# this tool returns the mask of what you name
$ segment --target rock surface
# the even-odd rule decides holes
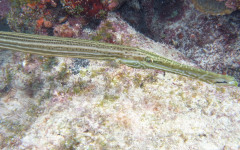
[[[41,56],[1,50],[0,61],[0,87],[1,91],[0,104],[0,149],[6,149],[86,149],[207,149],[211,150],[220,149],[239,149],[240,137],[240,87],[218,86],[193,79],[161,71],[148,69],[144,70],[131,68],[114,62],[91,60],[87,63],[70,58],[49,58]],[[189,65],[194,65],[173,48],[153,41],[137,32],[114,13],[111,13],[105,21],[111,21],[114,25],[114,39],[120,41],[126,45],[134,46],[153,51],[161,55]],[[81,66],[79,73],[71,73],[73,66]]]

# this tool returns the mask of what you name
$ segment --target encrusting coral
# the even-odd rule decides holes
[[[87,17],[101,18],[106,17],[108,11],[111,11],[119,7],[125,0],[61,0],[61,3],[65,9],[69,14],[76,15],[81,15]]]
[[[100,17],[101,13],[103,13],[107,10],[106,8],[100,0],[88,0],[90,1],[82,0],[61,0],[61,2],[63,6],[66,10],[68,13],[73,14],[83,15],[87,17],[92,17],[97,16],[95,17]]]

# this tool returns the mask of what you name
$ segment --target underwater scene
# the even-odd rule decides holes
[[[240,150],[240,0],[0,0],[0,149],[9,150],[161,150]]]

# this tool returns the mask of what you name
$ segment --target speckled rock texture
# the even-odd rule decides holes
[[[228,15],[220,16],[222,15],[215,16],[198,12],[191,1],[197,1],[201,4],[210,7],[208,8],[219,6],[215,4],[216,0],[143,0],[138,0],[139,4],[141,4],[139,10],[127,3],[120,8],[119,12],[124,19],[133,27],[145,35],[156,41],[174,46],[178,50],[194,62],[204,69],[222,74],[227,74],[235,77],[239,83],[240,79],[240,18],[240,11],[235,11]],[[225,2],[217,2],[224,5]],[[218,1],[224,1],[222,0],[217,0]]]
[[[0,99],[0,148],[5,150],[12,149],[35,149],[39,150],[48,149],[58,150],[73,149],[136,149],[147,150],[168,149],[172,150],[181,149],[220,150],[225,149],[238,150],[240,145],[240,87],[218,86],[193,79],[161,71],[148,69],[134,69],[115,62],[66,58],[53,58],[0,50],[0,88],[1,92]],[[155,42],[137,32],[114,13],[110,13],[105,21],[112,22],[115,29],[112,33],[116,41],[125,45],[135,46],[155,52],[161,55],[189,65],[194,65],[172,47]],[[102,22],[97,30],[101,29]]]
[[[9,1],[7,0],[1,0],[0,3],[0,20],[6,17],[6,16],[9,11]]]

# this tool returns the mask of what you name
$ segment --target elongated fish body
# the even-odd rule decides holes
[[[220,85],[228,85],[237,86],[238,84],[234,77],[218,74],[189,66],[185,65],[163,57],[151,52],[137,48],[119,45],[105,43],[88,40],[47,36],[28,34],[12,32],[4,32],[0,31],[0,49],[4,49],[29,53],[50,56],[71,57],[92,59],[103,60],[115,60],[120,63],[125,64],[132,67],[137,68],[147,69],[148,68],[153,69],[157,69],[189,77],[196,78],[203,81],[210,83],[214,83]]]

